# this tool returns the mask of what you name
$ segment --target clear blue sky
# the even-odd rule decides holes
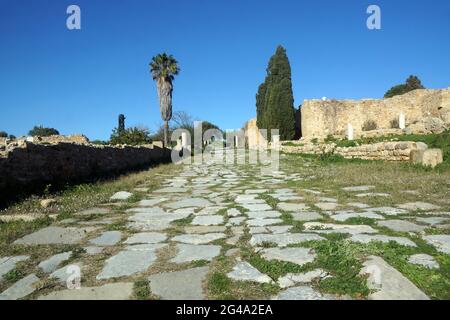
[[[145,125],[154,131],[160,122],[156,87],[149,74],[148,63],[152,56],[164,51],[174,55],[180,63],[181,71],[174,84],[174,110],[184,110],[198,118],[216,123],[223,129],[240,128],[244,122],[255,115],[255,95],[258,85],[263,81],[268,60],[280,43],[286,48],[291,63],[295,105],[300,105],[304,99],[326,97],[335,98],[379,98],[393,85],[403,82],[409,74],[417,74],[428,88],[450,87],[450,1],[446,0],[330,1],[270,0],[73,0],[36,0],[32,1],[0,0],[0,129],[16,135],[23,135],[36,124],[54,127],[64,134],[85,133],[90,139],[107,139],[121,112],[127,116],[127,125]],[[82,13],[82,31],[66,30],[66,7],[71,4],[80,5]],[[378,4],[382,11],[382,31],[371,31],[366,28],[366,8],[371,4]]]

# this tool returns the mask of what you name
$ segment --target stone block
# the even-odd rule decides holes
[[[417,150],[412,150],[410,154],[410,158],[411,162],[416,164],[420,164],[424,166],[429,166],[434,168],[437,165],[443,162],[443,154],[441,149],[425,149],[427,150],[415,149]]]

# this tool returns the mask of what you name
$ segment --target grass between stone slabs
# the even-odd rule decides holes
[[[187,217],[182,219],[177,219],[179,220],[172,221],[172,225],[180,227],[185,226],[187,226],[191,224],[194,218],[194,214],[193,216],[192,214]]]
[[[144,195],[137,192],[133,192],[133,188],[139,185],[146,184],[149,188],[149,192],[159,187],[161,183],[162,179],[155,179],[156,175],[167,173],[173,174],[181,168],[173,164],[163,164],[145,171],[124,175],[115,180],[101,181],[96,183],[82,184],[74,186],[60,192],[45,196],[56,200],[56,205],[49,208],[42,208],[40,205],[41,198],[33,196],[0,212],[1,215],[25,214],[31,213],[48,215],[51,214],[58,214],[58,220],[60,220],[71,217],[73,213],[109,202],[109,198],[116,192],[126,190],[134,193],[134,196],[124,205],[129,205],[143,198]],[[2,246],[8,246],[14,240],[39,229],[48,226],[54,221],[48,217],[28,222],[19,221],[11,222],[0,222],[0,253]],[[82,217],[83,220],[88,220],[90,217]]]
[[[366,284],[366,276],[359,275],[364,259],[370,255],[380,256],[389,264],[400,272],[431,298],[446,300],[450,299],[450,255],[439,253],[432,247],[419,238],[414,239],[418,246],[414,247],[403,246],[393,242],[386,243],[376,242],[365,244],[354,243],[344,239],[345,234],[334,234],[334,241],[311,241],[303,243],[302,247],[312,247],[318,255],[316,259],[308,268],[321,268],[329,272],[332,277],[322,280],[316,284],[320,291],[338,294],[348,294],[354,298],[365,298],[370,292]],[[408,260],[409,256],[418,253],[426,253],[433,256],[440,265],[439,269],[429,269],[421,266],[410,264]],[[331,240],[330,235],[324,235]]]
[[[224,300],[266,299],[270,299],[274,295],[279,292],[279,286],[272,284],[263,284],[250,281],[234,281],[227,277],[227,273],[231,271],[233,267],[237,262],[234,257],[228,257],[222,254],[211,262],[210,267],[210,272],[207,279],[206,286],[207,294],[209,299]]]
[[[259,254],[252,252],[248,251],[243,254],[244,259],[249,262],[252,266],[256,268],[261,272],[266,274],[270,277],[275,281],[277,281],[279,277],[286,275],[288,273],[300,273],[312,270],[311,263],[306,264],[301,266],[294,263],[276,260],[266,260],[262,258]]]
[[[151,293],[149,282],[148,280],[139,280],[134,282],[134,286],[133,290],[134,296],[137,300],[146,300],[150,299]]]

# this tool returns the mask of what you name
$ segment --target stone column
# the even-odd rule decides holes
[[[234,140],[235,144],[235,148],[238,148],[239,146],[239,138],[240,137],[236,136],[234,138],[235,142]]]
[[[349,123],[348,122],[347,129],[347,138],[349,141],[354,140],[354,130],[351,124]]]
[[[272,137],[272,141],[274,144],[278,144],[280,141],[280,136],[278,135],[273,135]]]
[[[405,129],[406,127],[406,122],[405,115],[404,113],[400,113],[399,118],[399,128],[401,129]]]

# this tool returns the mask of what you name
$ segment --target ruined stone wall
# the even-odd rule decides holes
[[[64,185],[68,183],[77,183],[86,181],[96,178],[120,173],[133,169],[170,161],[170,150],[156,147],[151,145],[139,147],[123,146],[98,146],[81,143],[32,143],[22,140],[7,146],[0,153],[0,199],[13,192],[19,192],[44,186],[48,184],[57,185]]]
[[[355,138],[370,132],[362,130],[364,123],[369,120],[376,122],[378,134],[382,135],[384,129],[391,129],[391,120],[397,119],[402,112],[406,117],[406,133],[426,133],[438,131],[450,127],[450,88],[439,90],[416,90],[403,95],[390,98],[377,100],[373,99],[361,100],[305,100],[301,108],[301,124],[303,138],[323,138],[329,135],[346,136],[348,122],[354,127]]]
[[[351,147],[338,147],[334,144],[309,144],[293,146],[292,145],[286,146],[281,145],[281,151],[288,153],[320,154],[329,152],[333,152],[346,158],[356,158],[368,160],[404,161],[411,161],[411,151],[416,150],[423,150],[427,149],[426,144],[419,142],[379,142],[381,143],[370,144]]]
[[[257,119],[255,118],[251,118],[246,124],[244,130],[245,128],[245,133],[247,146],[251,149],[256,149],[267,146],[267,140],[263,137],[258,128],[256,122],[257,124]]]

